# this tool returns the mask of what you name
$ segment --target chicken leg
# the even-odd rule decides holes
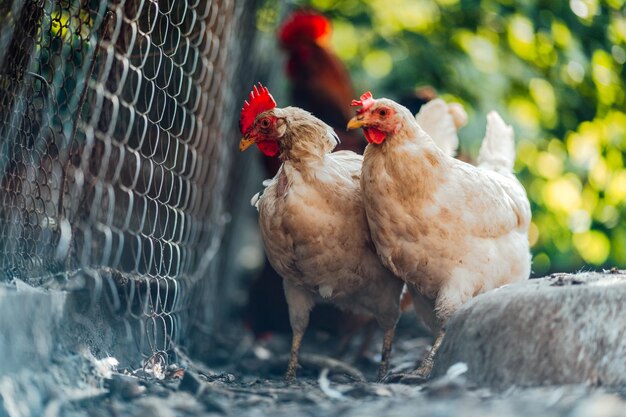
[[[422,362],[419,368],[411,372],[404,374],[403,373],[392,375],[387,379],[387,382],[392,382],[396,381],[401,383],[410,384],[419,384],[425,382],[430,376],[434,362],[434,358],[443,340],[445,333],[443,329],[438,332],[434,342],[426,357]]]
[[[303,337],[309,322],[310,312],[314,304],[312,297],[305,291],[291,284],[287,280],[283,280],[283,285],[286,299],[288,304],[290,324],[293,332],[290,358],[285,376],[286,381],[291,382],[295,379],[298,362],[300,348]]]
[[[299,352],[304,332],[301,331],[299,332],[294,331],[292,338],[291,350],[290,354],[290,358],[285,376],[285,380],[292,383],[295,379],[296,374],[296,370],[298,365]]]
[[[426,357],[425,357],[420,366],[414,373],[419,377],[424,379],[428,379],[432,370],[434,362],[434,358],[442,343],[445,333],[444,329],[441,329],[438,333],[432,346]]]
[[[395,334],[395,327],[385,331],[383,339],[383,342],[381,358],[377,380],[378,382],[382,382],[387,373],[388,369],[392,346]]]
[[[418,369],[407,373],[394,373],[381,380],[384,382],[398,382],[406,384],[419,384],[425,382],[430,376],[434,363],[435,356],[441,345],[446,332],[442,328],[438,333],[432,346],[427,355],[420,365]]]

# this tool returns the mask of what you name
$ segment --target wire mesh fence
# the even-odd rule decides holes
[[[130,325],[141,352],[148,355],[168,351],[185,330],[192,295],[199,284],[210,289],[210,267],[222,237],[225,194],[234,147],[227,139],[236,127],[237,100],[250,81],[241,79],[245,63],[245,49],[254,29],[237,25],[255,9],[232,0],[0,0],[0,271],[6,280],[20,279],[32,285],[89,289],[90,303],[104,299],[115,315]]]

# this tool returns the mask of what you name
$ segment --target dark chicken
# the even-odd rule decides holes
[[[332,127],[341,141],[336,150],[351,150],[362,154],[364,147],[361,135],[346,131],[345,127],[352,115],[350,105],[354,92],[350,76],[345,66],[332,50],[329,43],[332,31],[331,23],[325,16],[314,11],[296,11],[287,19],[281,28],[279,34],[280,45],[288,55],[286,73],[290,81],[291,92],[290,97],[292,105],[308,111]]]

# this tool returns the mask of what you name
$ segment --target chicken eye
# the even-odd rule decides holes
[[[271,123],[269,119],[261,119],[259,123],[262,128],[269,128]]]
[[[388,111],[387,110],[383,108],[384,109],[379,109],[378,112],[381,117],[386,117],[388,113]]]

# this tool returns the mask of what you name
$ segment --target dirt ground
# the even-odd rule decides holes
[[[155,361],[144,369],[134,370],[115,369],[110,362],[95,359],[85,352],[77,353],[67,360],[54,364],[47,374],[55,389],[40,394],[42,413],[20,413],[19,403],[10,407],[4,404],[9,416],[35,415],[54,416],[219,416],[309,416],[313,417],[334,416],[358,417],[399,416],[547,416],[597,417],[626,416],[626,402],[623,391],[606,387],[576,385],[568,386],[511,388],[501,393],[469,385],[463,376],[464,366],[460,364],[453,366],[446,376],[418,386],[372,383],[377,367],[375,354],[352,365],[348,354],[345,363],[333,361],[329,356],[336,344],[324,334],[311,334],[305,340],[298,380],[292,384],[283,383],[282,377],[286,364],[289,339],[287,335],[278,335],[262,343],[254,342],[243,329],[235,326],[227,331],[222,331],[219,343],[210,347],[210,361],[206,363],[190,359],[180,350],[178,363],[162,369]],[[415,365],[415,358],[426,351],[430,338],[418,332],[402,331],[394,351],[392,371],[408,370]],[[58,377],[78,371],[84,377],[78,382]],[[6,398],[7,382],[0,379],[0,393]],[[377,351],[377,345],[369,348],[371,352]]]

